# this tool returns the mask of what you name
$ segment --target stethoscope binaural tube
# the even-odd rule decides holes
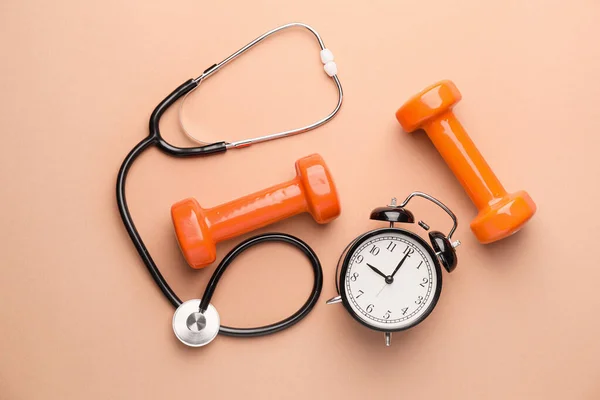
[[[125,192],[126,179],[131,166],[142,153],[153,145],[166,154],[177,157],[197,157],[223,153],[229,149],[243,148],[255,143],[263,142],[302,133],[317,128],[332,119],[340,109],[343,95],[332,53],[324,45],[322,40],[315,30],[305,24],[293,23],[278,27],[262,35],[221,62],[210,67],[198,78],[188,80],[179,86],[156,106],[151,115],[149,123],[149,135],[138,143],[126,156],[118,172],[116,187],[117,204],[125,227],[135,247],[152,277],[163,294],[174,307],[179,308],[184,304],[165,280],[151,256],[135,226],[128,207]],[[339,93],[337,105],[328,116],[310,125],[296,129],[231,143],[223,141],[190,148],[180,148],[169,143],[161,136],[159,125],[163,113],[176,102],[196,88],[201,81],[211,76],[220,68],[269,36],[284,29],[297,26],[303,27],[311,31],[317,39],[322,50],[321,57],[325,70],[335,83]],[[322,288],[322,269],[317,256],[307,244],[294,236],[278,233],[271,233],[253,237],[241,243],[228,253],[216,269],[197,308],[199,313],[206,311],[217,284],[225,270],[241,252],[257,244],[269,241],[276,241],[288,243],[300,249],[310,261],[314,271],[314,283],[310,296],[301,308],[291,316],[279,322],[258,328],[234,328],[217,325],[219,333],[232,336],[245,337],[267,335],[289,327],[305,317],[316,304]]]

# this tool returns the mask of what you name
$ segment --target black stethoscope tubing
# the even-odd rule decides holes
[[[184,148],[173,146],[163,139],[160,133],[159,122],[164,112],[179,99],[195,88],[198,84],[195,80],[191,79],[182,84],[157,105],[151,115],[149,123],[149,135],[141,141],[128,153],[123,162],[118,173],[116,188],[116,192],[118,208],[125,227],[135,247],[149,272],[167,300],[176,308],[180,306],[182,302],[163,277],[151,256],[135,226],[128,207],[125,194],[125,185],[128,172],[134,162],[145,150],[154,145],[168,155],[178,157],[188,157],[205,156],[225,152],[227,148],[227,142],[218,142],[198,147]],[[322,270],[318,257],[308,245],[294,236],[280,233],[271,233],[256,236],[242,242],[229,252],[219,264],[215,270],[206,288],[200,304],[200,312],[205,311],[209,304],[218,282],[226,269],[242,252],[255,245],[269,241],[285,242],[301,250],[311,263],[314,274],[314,282],[312,290],[308,299],[298,311],[284,320],[265,326],[254,328],[237,328],[221,326],[219,332],[225,335],[243,337],[261,336],[277,332],[289,327],[303,318],[312,310],[320,295],[323,283]]]
[[[310,312],[317,302],[321,292],[323,284],[323,275],[320,263],[316,255],[308,245],[299,239],[287,234],[279,233],[266,233],[268,234],[259,235],[246,240],[238,245],[224,257],[214,272],[206,288],[199,307],[201,312],[205,311],[220,279],[226,269],[234,260],[238,256],[246,250],[255,245],[265,242],[283,242],[291,245],[299,249],[309,260],[313,270],[314,280],[310,295],[304,304],[292,315],[278,322],[265,326],[253,328],[234,328],[225,326],[221,326],[219,332],[231,336],[243,337],[260,336],[277,332],[290,327],[298,322]]]

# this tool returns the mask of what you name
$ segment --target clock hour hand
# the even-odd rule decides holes
[[[379,275],[383,277],[384,279],[388,277],[384,274],[378,269],[371,265],[367,263],[367,266]]]
[[[394,276],[403,264],[410,253],[407,253],[402,259],[397,266],[391,275],[392,279]]]

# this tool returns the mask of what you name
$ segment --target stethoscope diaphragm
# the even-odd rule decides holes
[[[219,332],[220,326],[220,317],[214,306],[209,305],[205,312],[200,312],[200,306],[201,300],[197,299],[192,299],[181,304],[176,310],[174,314],[172,323],[174,332],[177,338],[183,343],[188,346],[195,347],[200,347],[212,342]]]

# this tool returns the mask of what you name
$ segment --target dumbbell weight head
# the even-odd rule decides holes
[[[313,154],[296,161],[295,165],[297,176],[301,183],[305,191],[305,197],[309,212],[318,224],[323,224],[327,223],[338,217],[341,212],[340,204],[334,182],[329,170],[321,156],[317,154]]]
[[[532,218],[538,208],[535,203],[528,193],[524,191],[518,191],[499,198],[493,203],[483,209],[481,209],[475,219],[471,222],[470,227],[475,236],[481,243],[486,244],[500,240],[512,235],[517,232]]]
[[[205,212],[195,198],[188,198],[174,204],[171,208],[171,215],[176,236],[179,247],[184,257],[190,266],[194,268],[200,268],[212,263],[216,260],[216,243],[213,238],[207,220]]]
[[[418,129],[424,128],[430,120],[435,119],[442,114],[449,110],[462,99],[462,95],[452,81],[444,80],[426,87],[418,94],[409,99],[405,104],[396,111],[396,117],[403,129],[407,132],[412,132]]]

